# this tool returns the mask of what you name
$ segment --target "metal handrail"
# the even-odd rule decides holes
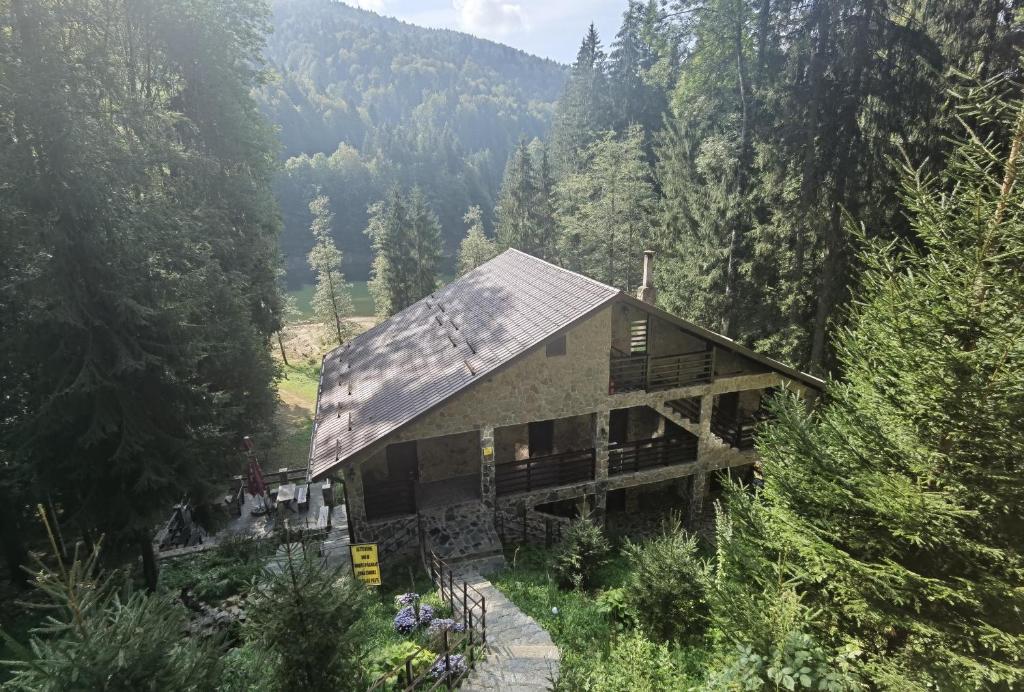
[[[495,489],[497,496],[593,480],[595,472],[595,449],[576,450],[521,460],[500,463],[495,465]]]

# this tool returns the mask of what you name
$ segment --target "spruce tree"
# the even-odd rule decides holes
[[[314,237],[314,245],[307,258],[315,278],[315,287],[312,299],[312,307],[315,317],[336,339],[339,346],[353,333],[348,319],[354,312],[349,285],[341,271],[342,253],[336,246],[332,237],[333,214],[330,210],[330,199],[324,195],[317,195],[309,204],[312,221],[311,230]]]
[[[417,271],[413,261],[414,253],[409,212],[400,189],[396,186],[391,189],[385,199],[370,206],[369,211],[369,224],[365,232],[371,239],[375,254],[370,286],[377,313],[385,317],[400,311],[414,302],[414,282]]]
[[[643,251],[651,238],[655,198],[650,172],[643,153],[644,134],[640,126],[633,126],[620,138],[609,132],[588,148],[582,169],[560,180],[556,189],[559,226],[562,230],[559,240],[559,258],[565,267],[628,291],[639,285]]]
[[[532,216],[532,205],[537,193],[534,171],[529,149],[526,140],[521,140],[508,162],[495,211],[497,241],[502,248],[515,248],[531,254],[536,254],[536,230]]]
[[[583,152],[601,132],[611,128],[611,109],[609,101],[606,57],[593,22],[582,41],[564,91],[558,102],[550,139],[553,155],[553,167],[560,176],[578,169]]]
[[[438,268],[441,256],[441,228],[436,215],[429,206],[422,190],[418,187],[414,187],[409,195],[408,204],[412,255],[410,265],[414,270],[411,280],[411,301],[415,302],[429,295],[436,289],[438,281]]]
[[[1024,505],[1024,439],[1018,423],[1024,418],[1024,277],[1024,194],[1018,181],[1024,137],[1024,101],[1003,99],[1006,83],[993,83],[968,94],[960,116],[1007,135],[982,139],[968,129],[938,176],[907,168],[902,195],[918,245],[866,240],[861,260],[866,267],[848,324],[835,344],[845,376],[828,385],[823,407],[810,414],[794,401],[777,404],[778,421],[761,432],[758,445],[766,470],[764,529],[750,531],[750,545],[767,550],[766,566],[785,553],[807,605],[823,613],[816,635],[863,649],[863,672],[874,687],[893,689],[1011,689],[1024,683],[1024,593],[1024,526],[1018,509]],[[747,565],[752,579],[759,567]]]
[[[497,255],[498,251],[494,241],[486,236],[483,224],[482,213],[479,207],[473,206],[465,213],[464,220],[468,227],[467,235],[460,244],[458,271],[461,275],[488,261]]]

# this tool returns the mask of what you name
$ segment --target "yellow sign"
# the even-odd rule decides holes
[[[483,455],[485,458],[489,458],[493,457],[494,452],[493,447],[488,446],[482,449]]]
[[[371,586],[378,586],[382,584],[378,554],[378,546],[374,543],[368,544],[356,544],[350,545],[350,552],[353,568],[353,573],[356,578]]]

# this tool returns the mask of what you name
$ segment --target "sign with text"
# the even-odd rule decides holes
[[[372,586],[378,586],[382,584],[380,568],[378,557],[378,546],[374,543],[354,544],[349,546],[353,569],[353,575],[367,585]]]

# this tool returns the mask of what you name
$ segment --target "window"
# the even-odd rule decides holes
[[[558,356],[562,356],[566,354],[566,338],[564,334],[549,341],[546,345],[546,357]]]

